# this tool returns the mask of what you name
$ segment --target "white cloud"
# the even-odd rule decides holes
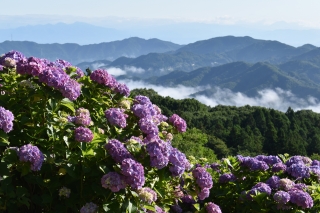
[[[122,75],[133,73],[140,74],[145,72],[146,71],[142,68],[131,66],[125,66],[124,69],[113,67],[108,68],[107,71],[109,73],[113,75],[113,76],[117,76]]]
[[[108,73],[114,76],[124,75],[127,73],[125,71],[119,68],[111,67],[112,68],[108,68],[107,71]]]
[[[315,112],[320,113],[320,104],[319,100],[314,97],[310,96],[304,98],[300,98],[295,95],[290,91],[287,91],[280,88],[276,88],[274,89],[268,88],[258,91],[256,96],[250,97],[242,93],[238,92],[234,92],[228,89],[218,88],[220,87],[215,87],[212,94],[208,97],[203,95],[198,95],[194,98],[201,102],[212,107],[217,105],[240,106],[250,105],[251,106],[260,106],[268,108],[271,108],[285,112],[290,107],[296,111],[304,109],[309,109]],[[156,91],[159,95],[164,96],[169,96],[173,98],[178,99],[190,98],[190,95],[204,90],[210,87],[196,87],[196,88],[179,85],[176,87],[167,87],[149,84],[142,81],[125,80],[121,82],[126,84],[131,90],[137,88],[150,88]]]

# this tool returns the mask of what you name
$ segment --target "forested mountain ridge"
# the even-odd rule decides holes
[[[206,67],[197,69],[191,72],[182,72],[176,71],[160,77],[153,77],[147,80],[147,82],[164,86],[171,86],[182,85],[191,87],[204,86],[209,86],[212,87],[199,93],[207,95],[210,94],[215,87],[229,89],[235,92],[240,92],[250,96],[257,95],[257,91],[268,88],[280,88],[284,90],[289,90],[296,95],[301,97],[310,96],[316,97],[320,99],[320,72],[320,68],[308,62],[297,62],[286,63],[281,66],[276,66],[269,63],[260,62],[253,64],[242,62],[235,62],[215,67]],[[285,71],[281,70],[280,67],[284,69]],[[308,67],[308,69],[303,68]]]
[[[132,96],[139,94],[148,96],[152,102],[160,107],[164,115],[170,116],[174,113],[178,114],[187,121],[189,134],[196,138],[196,134],[206,134],[207,140],[204,146],[212,149],[219,158],[229,155],[235,155],[239,154],[246,155],[252,155],[265,154],[274,155],[286,153],[293,155],[306,155],[310,156],[314,154],[320,153],[320,114],[307,110],[294,111],[289,107],[286,113],[272,109],[256,106],[251,106],[247,105],[242,107],[228,106],[219,105],[214,107],[207,106],[194,99],[188,99],[178,100],[168,97],[163,97],[159,95],[154,91],[150,89],[139,89],[132,91]],[[187,141],[189,151],[197,148],[197,141]],[[178,137],[178,141],[173,140],[173,144],[179,147],[183,147],[183,142]],[[201,132],[197,131],[194,128],[201,130]]]

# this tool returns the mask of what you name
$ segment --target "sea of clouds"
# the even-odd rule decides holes
[[[315,112],[320,113],[320,102],[316,98],[309,96],[305,98],[300,98],[298,97],[290,91],[287,91],[280,88],[268,88],[261,90],[259,90],[255,96],[250,97],[240,92],[234,92],[228,89],[221,88],[215,87],[212,94],[210,96],[200,95],[192,96],[196,99],[202,103],[212,107],[219,105],[238,106],[236,107],[248,105],[253,106],[260,106],[274,109],[285,112],[287,111],[288,107],[290,107],[295,111],[305,109],[309,109]],[[142,81],[122,80],[120,82],[124,83],[132,90],[138,88],[143,88],[152,89],[156,91],[159,95],[164,96],[169,96],[173,98],[178,99],[191,98],[191,95],[210,88],[211,87],[188,87],[181,85],[174,87],[169,87],[150,84]]]

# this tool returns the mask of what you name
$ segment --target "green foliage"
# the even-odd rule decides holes
[[[139,93],[147,96],[163,110],[163,114],[169,116],[174,113],[177,113],[185,119],[189,128],[187,132],[194,128],[201,130],[202,134],[207,134],[208,141],[204,146],[212,149],[219,158],[239,154],[247,155],[270,154],[275,155],[281,153],[288,153],[291,155],[305,155],[310,156],[314,153],[320,153],[320,131],[319,127],[320,121],[320,115],[310,110],[303,110],[295,112],[289,107],[285,113],[276,110],[246,105],[242,107],[226,106],[219,105],[214,107],[209,107],[194,99],[186,99],[178,100],[168,97],[162,97],[152,90],[140,89],[136,89],[132,93]],[[196,152],[197,150],[195,146],[190,145],[189,152]],[[197,143],[191,140],[184,143]]]

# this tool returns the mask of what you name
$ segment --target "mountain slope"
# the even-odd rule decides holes
[[[165,86],[174,86],[179,84],[192,87],[201,86],[209,86],[212,88],[218,87],[222,88],[229,89],[235,92],[240,92],[250,96],[257,95],[257,91],[268,88],[272,89],[279,88],[292,91],[295,94],[302,97],[308,95],[320,98],[320,86],[313,83],[309,80],[305,79],[304,81],[289,75],[280,69],[278,67],[268,63],[262,63],[250,64],[242,62],[235,62],[215,67],[207,67],[198,69],[188,73],[183,73],[181,72],[167,75],[156,78],[149,79],[149,82]],[[212,94],[212,89],[206,90],[201,93],[207,95]]]

